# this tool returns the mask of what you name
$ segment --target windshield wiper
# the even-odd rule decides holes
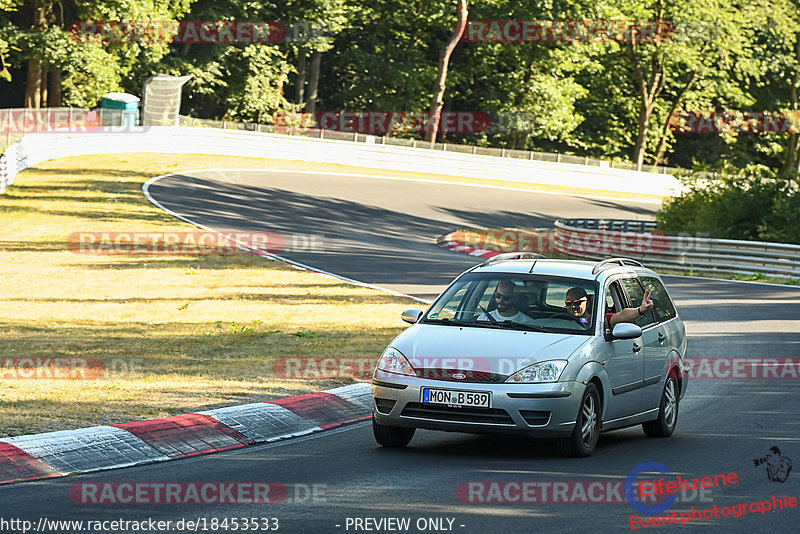
[[[540,326],[521,323],[510,320],[498,321],[494,319],[494,322],[484,321],[477,321],[475,322],[482,323],[487,326],[499,327],[499,328],[511,326],[516,327],[520,327],[527,330],[541,332],[550,332],[547,328]]]
[[[425,322],[438,323],[447,325],[462,326],[476,326],[473,322],[466,321],[448,318],[442,318],[438,319],[425,319]]]
[[[498,324],[503,325],[509,325],[521,327],[528,330],[534,331],[547,332],[547,329],[541,326],[521,323],[510,320],[505,320]]]

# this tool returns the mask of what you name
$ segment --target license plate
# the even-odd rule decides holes
[[[440,404],[457,407],[478,407],[489,408],[491,403],[491,396],[489,392],[481,392],[423,388],[422,391],[422,402],[425,404]]]

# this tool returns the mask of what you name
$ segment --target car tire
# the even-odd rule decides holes
[[[570,436],[559,440],[559,447],[564,455],[571,457],[587,457],[591,455],[598,441],[601,423],[601,407],[598,390],[593,383],[589,383],[584,392],[576,420],[576,424]]]
[[[663,390],[657,419],[642,424],[643,432],[649,437],[668,437],[672,435],[675,429],[677,424],[679,405],[679,391],[677,382],[673,376],[668,376]]]
[[[372,423],[374,436],[378,444],[384,447],[391,448],[403,448],[410,442],[413,437],[415,432],[415,428],[397,427],[382,425],[376,422],[373,417]]]

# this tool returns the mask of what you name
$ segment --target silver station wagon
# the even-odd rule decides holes
[[[636,261],[619,257],[597,262],[544,259],[531,254],[500,255],[462,273],[426,311],[406,310],[402,319],[413,324],[394,339],[384,351],[374,371],[372,383],[373,432],[378,444],[387,447],[405,447],[412,439],[416,428],[473,433],[509,433],[556,439],[567,456],[589,456],[595,448],[600,432],[641,424],[647,437],[670,437],[677,424],[679,402],[687,390],[688,368],[684,363],[686,348],[685,328],[659,276]]]

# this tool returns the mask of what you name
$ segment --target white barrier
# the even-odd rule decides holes
[[[32,133],[9,147],[0,159],[0,193],[12,183],[19,172],[42,161],[76,155],[125,153],[157,153],[225,155],[339,164],[395,171],[403,171],[534,184],[609,191],[645,195],[669,196],[680,190],[680,183],[670,175],[560,163],[439,151],[406,147],[331,140],[263,133],[187,127],[154,127],[145,129],[137,128],[99,133]]]

